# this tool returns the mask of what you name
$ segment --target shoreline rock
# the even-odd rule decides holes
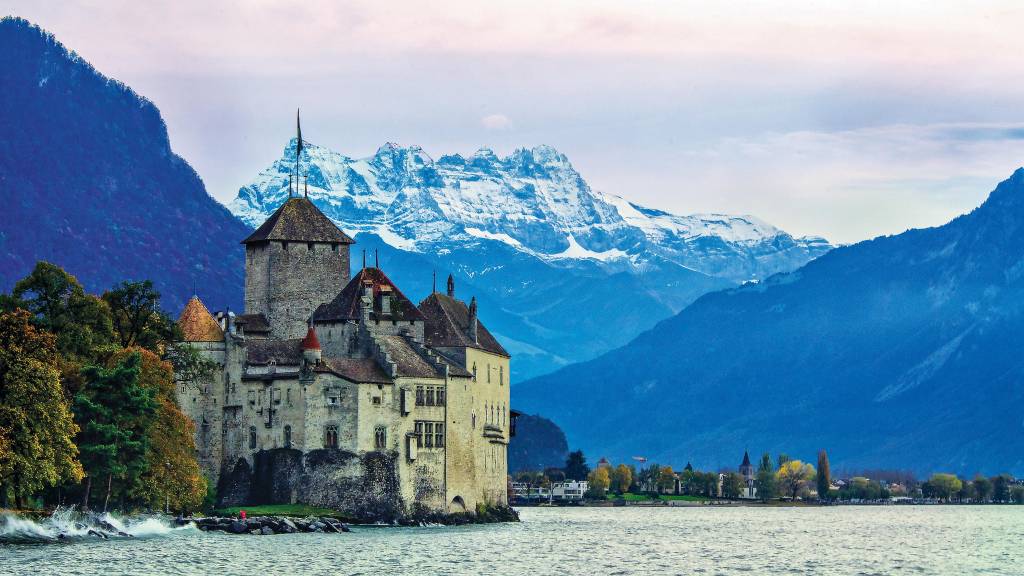
[[[207,532],[216,531],[232,534],[268,535],[298,533],[346,533],[351,531],[349,524],[332,517],[253,516],[243,520],[238,518],[210,516],[194,518],[179,518],[175,521],[181,526],[193,522],[199,530]],[[419,511],[392,524],[394,526],[411,526],[442,525],[455,526],[473,524],[482,524],[519,521],[518,513],[510,506],[483,507],[475,513],[461,513],[453,514]]]

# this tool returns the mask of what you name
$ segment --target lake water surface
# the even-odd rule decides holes
[[[132,539],[102,541],[87,539],[65,543],[0,545],[0,574],[62,575],[93,574],[197,574],[262,576],[300,574],[459,574],[492,575],[738,574],[886,575],[891,574],[1024,574],[1024,506],[912,506],[864,507],[846,506],[819,508],[698,507],[674,508],[523,508],[521,523],[483,526],[406,528],[354,528],[350,534],[302,534],[263,536],[240,536],[202,532],[189,528]]]

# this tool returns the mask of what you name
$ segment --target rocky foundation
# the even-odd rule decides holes
[[[269,535],[295,533],[343,533],[351,531],[346,525],[337,519],[326,517],[318,517],[300,518],[259,516],[243,519],[220,517],[208,517],[179,520],[179,523],[194,522],[201,531],[218,531],[235,534]]]

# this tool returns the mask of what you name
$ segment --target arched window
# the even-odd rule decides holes
[[[474,362],[472,367],[473,381],[476,382],[477,380],[477,366],[476,362]]]
[[[291,448],[291,435],[292,433],[290,424],[284,427],[284,448]]]
[[[375,449],[379,451],[385,450],[387,445],[386,440],[386,427],[382,426],[377,426],[375,429]]]
[[[249,446],[250,450],[255,450],[257,447],[257,435],[255,426],[250,426],[249,431]]]
[[[499,366],[499,384],[502,385],[504,384],[504,377],[503,366]]]
[[[338,427],[334,425],[325,426],[324,445],[325,448],[338,448]]]

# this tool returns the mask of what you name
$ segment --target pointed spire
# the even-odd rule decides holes
[[[432,275],[432,294],[435,294],[437,291],[436,282],[437,278],[436,269],[434,269]]]
[[[447,295],[453,299],[455,295],[455,285],[453,275],[449,274],[447,281]]]
[[[308,198],[308,175],[304,177],[304,194],[305,198]]]
[[[470,339],[472,340],[475,345],[479,343],[478,331],[477,302],[474,296],[472,296],[468,311],[469,318],[468,319],[468,330]]]
[[[290,199],[293,195],[293,175],[289,175],[289,185],[288,187],[289,197]]]
[[[366,266],[366,249],[362,249],[362,269],[365,270]]]
[[[379,264],[379,252],[376,248],[374,251],[375,263],[375,268],[379,269],[380,265]]]
[[[299,168],[299,160],[303,147],[303,142],[301,132],[300,114],[297,108],[297,133],[296,152],[295,169],[294,173],[296,180],[296,192],[297,194],[298,180],[300,175]]]

